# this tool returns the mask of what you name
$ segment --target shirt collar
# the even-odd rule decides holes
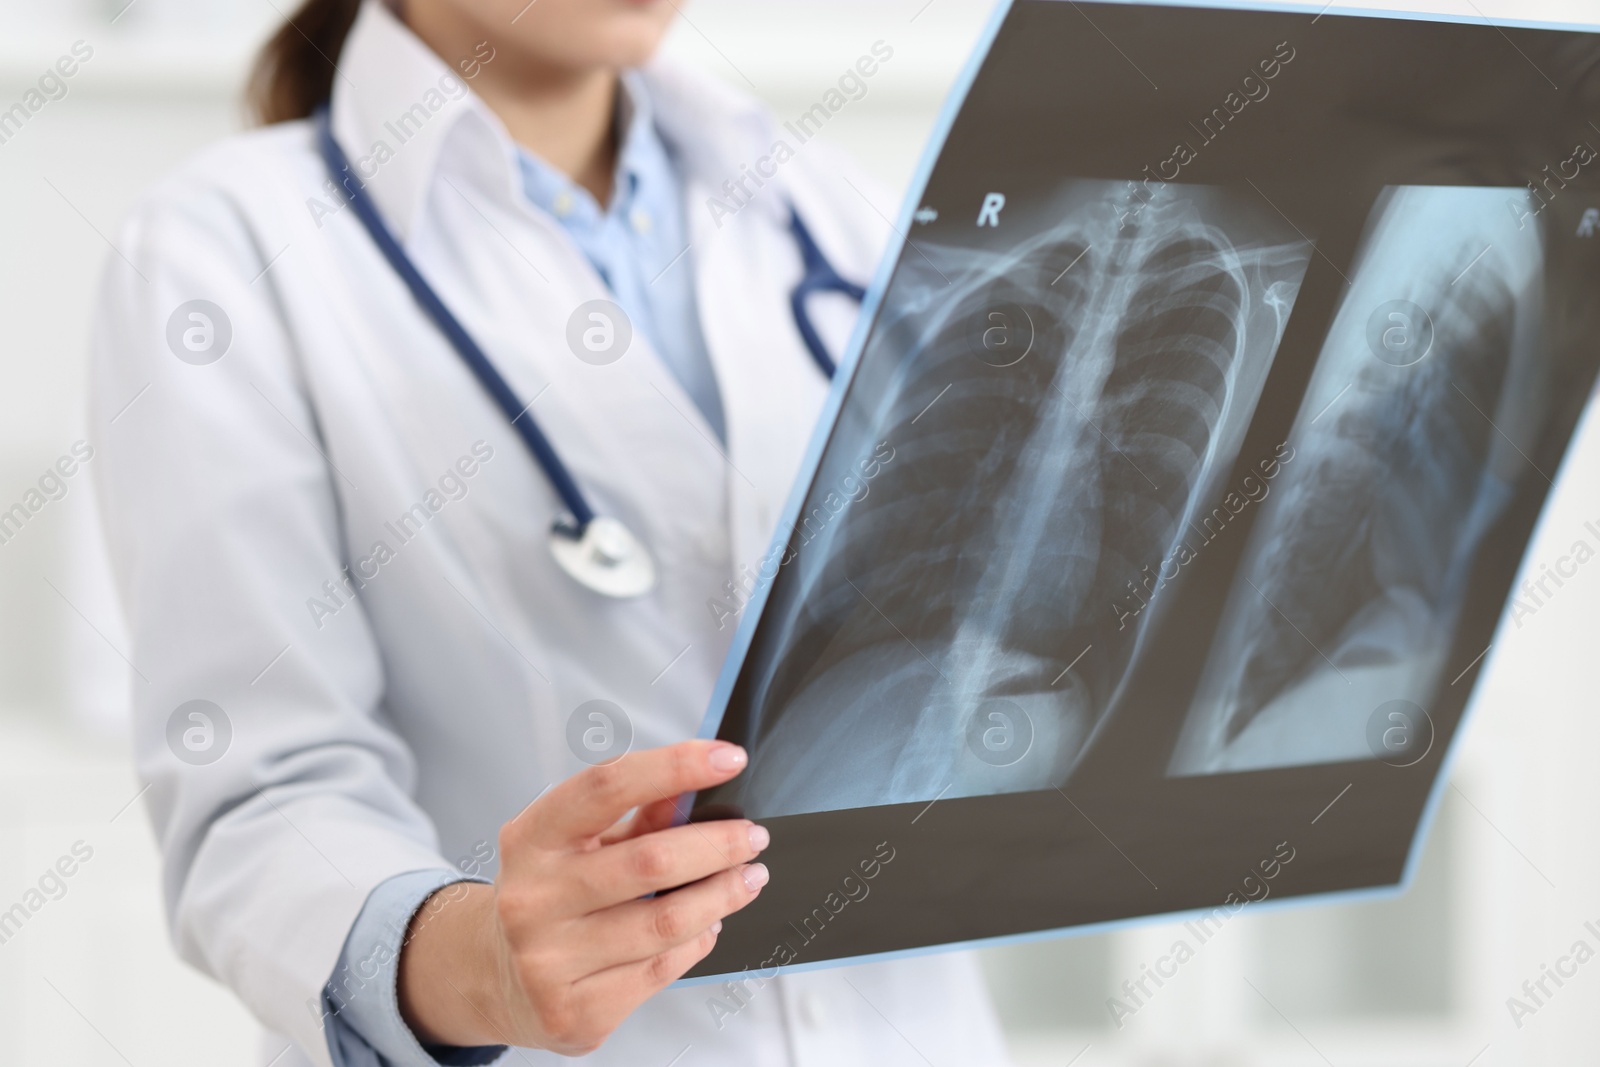
[[[333,132],[387,223],[401,241],[411,237],[442,163],[448,160],[452,172],[488,191],[497,192],[496,182],[483,178],[500,174],[499,190],[509,189],[511,150],[501,122],[471,89],[471,82],[434,53],[380,0],[365,0],[338,59],[330,107]],[[462,62],[482,58],[465,55]]]
[[[658,55],[639,72],[651,100],[660,137],[672,151],[686,179],[719,196],[724,182],[739,178],[743,170],[770,153],[781,138],[793,149],[798,147],[791,135],[780,129],[767,108],[754,97],[697,68]],[[786,172],[781,169],[749,206],[751,210],[768,215],[775,222],[786,225],[789,209]]]

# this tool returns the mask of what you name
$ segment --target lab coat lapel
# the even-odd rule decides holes
[[[689,218],[697,260],[697,291],[707,344],[727,408],[729,520],[736,580],[747,586],[766,552],[829,385],[804,349],[793,323],[787,295],[801,274],[798,252],[771,210],[748,209],[719,226],[705,207],[709,188],[696,179],[689,184]],[[775,188],[764,195],[777,198]]]
[[[711,77],[658,60],[643,70],[662,134],[683,165],[696,290],[704,336],[727,410],[727,481],[735,579],[747,586],[767,549],[828,388],[793,326],[787,295],[802,275],[801,261],[786,228],[790,200],[783,176],[760,185],[757,195],[732,215],[710,211],[712,197],[729,204],[728,183],[754,180],[749,169],[770,153],[778,136],[766,111]]]

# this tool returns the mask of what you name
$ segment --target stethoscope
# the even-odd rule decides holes
[[[348,204],[415,299],[512,424],[569,513],[554,520],[549,546],[556,563],[580,584],[601,595],[618,598],[638,597],[654,589],[658,573],[649,551],[620,520],[595,514],[561,457],[538,426],[528,408],[425,279],[383,221],[365,187],[354,174],[333,133],[326,104],[314,116],[319,150],[335,185],[344,191]],[[815,294],[837,292],[861,303],[865,289],[843,278],[829,263],[796,212],[791,207],[789,229],[798,244],[805,273],[790,295],[795,324],[814,362],[830,379],[837,369],[809,315],[806,301]]]

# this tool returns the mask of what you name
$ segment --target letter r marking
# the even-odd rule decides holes
[[[997,229],[999,223],[999,214],[1005,205],[1007,199],[1003,193],[991,192],[986,195],[979,212],[976,225],[980,227],[989,226]]]

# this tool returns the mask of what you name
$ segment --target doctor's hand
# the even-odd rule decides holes
[[[711,951],[724,917],[748,905],[768,879],[766,866],[750,861],[768,845],[768,831],[745,819],[672,826],[675,800],[683,793],[715,786],[734,778],[748,763],[744,749],[722,741],[691,741],[627,755],[612,763],[587,769],[553,787],[500,829],[500,871],[494,886],[460,882],[437,891],[415,914],[399,962],[399,1003],[413,1033],[426,1044],[461,1046],[507,1044],[578,1056],[594,1050],[645,1000],[678,978]],[[677,887],[675,892],[647,899],[648,894]]]

